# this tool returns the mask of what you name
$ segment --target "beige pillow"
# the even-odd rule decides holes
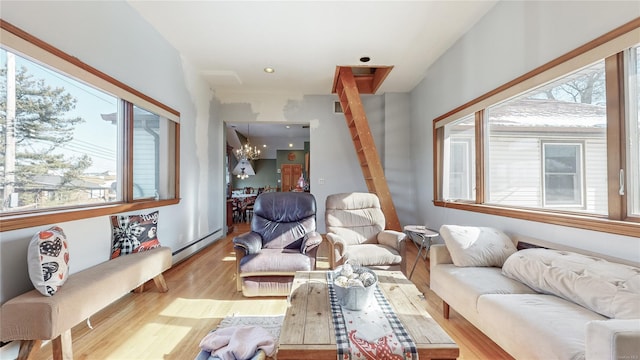
[[[440,229],[440,233],[451,256],[454,265],[462,267],[501,267],[507,258],[517,250],[511,239],[505,234],[499,230],[493,228],[451,225],[443,225]]]

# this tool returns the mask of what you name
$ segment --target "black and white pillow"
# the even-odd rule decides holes
[[[111,216],[112,234],[112,245],[111,258],[147,250],[160,246],[157,234],[157,229],[159,212],[157,211],[147,214],[116,216]]]

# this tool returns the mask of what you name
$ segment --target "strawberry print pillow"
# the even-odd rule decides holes
[[[124,255],[130,254],[152,249],[161,246],[157,236],[157,231],[159,211],[155,211],[147,214],[116,216],[111,216],[112,234],[112,246],[111,259]]]
[[[35,288],[41,293],[46,296],[53,296],[58,290],[67,280],[69,273],[69,252],[66,237],[63,231],[60,227],[55,226],[46,230],[40,231],[34,235],[29,244],[27,257],[29,276]]]

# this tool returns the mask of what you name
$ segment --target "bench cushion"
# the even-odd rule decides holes
[[[35,290],[23,294],[8,301],[2,305],[0,316],[2,320],[0,328],[0,337],[2,341],[22,340],[53,339],[84,320],[150,279],[155,277],[172,266],[172,251],[168,246],[116,258],[71,275],[63,287],[52,297],[44,296]]]

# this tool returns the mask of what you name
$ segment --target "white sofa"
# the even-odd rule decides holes
[[[431,246],[430,259],[430,287],[443,301],[443,315],[449,319],[449,308],[453,309],[517,359],[640,359],[640,268],[573,252],[536,248],[517,250],[514,242],[496,229],[463,227],[445,225],[440,231],[445,243]]]

